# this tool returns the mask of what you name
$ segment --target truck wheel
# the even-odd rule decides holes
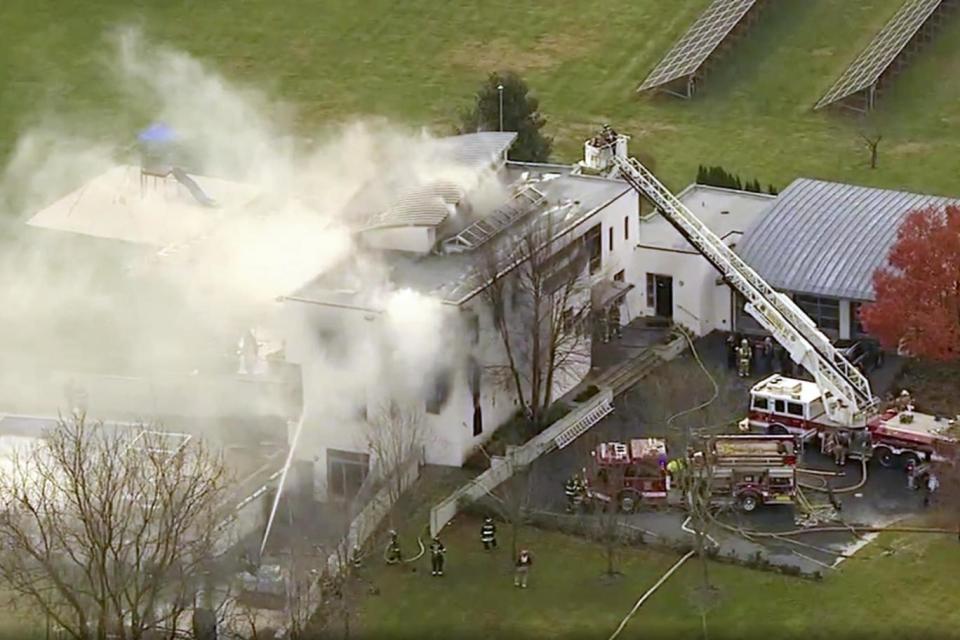
[[[886,447],[879,447],[873,452],[880,465],[886,468],[890,468],[894,466],[896,458],[891,450]]]
[[[789,433],[788,429],[784,425],[777,423],[768,426],[767,431],[769,435],[785,435]]]
[[[906,468],[912,463],[915,469],[918,468],[921,463],[921,459],[919,455],[913,452],[906,452],[900,455],[900,461],[903,467]]]
[[[739,508],[746,513],[750,513],[754,511],[760,503],[756,495],[752,493],[745,493],[738,498]]]
[[[620,511],[624,513],[631,513],[635,511],[639,505],[640,501],[640,495],[635,491],[628,490],[620,493],[617,500]]]

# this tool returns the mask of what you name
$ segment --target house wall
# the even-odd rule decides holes
[[[720,273],[688,243],[665,218],[658,214],[649,214],[641,220],[635,251],[635,277],[638,283],[635,299],[639,299],[640,316],[656,316],[654,296],[648,296],[649,274],[672,277],[672,317],[674,321],[687,327],[700,336],[715,330],[727,331],[734,327],[732,291],[725,283],[717,284]],[[772,201],[772,197],[733,190],[692,185],[678,196],[691,212],[723,240],[726,244],[734,249],[743,232],[760,217]]]
[[[409,226],[366,230],[362,234],[363,241],[369,246],[375,248],[421,253],[428,253],[435,244],[436,232],[434,228]]]

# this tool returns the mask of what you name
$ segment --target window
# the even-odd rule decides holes
[[[439,414],[449,398],[451,387],[451,373],[448,368],[437,372],[434,378],[432,386],[428,391],[428,395],[426,401],[426,412],[432,414]]]
[[[629,240],[629,216],[625,216],[624,219],[624,238],[625,240]]]
[[[479,316],[475,313],[470,312],[467,316],[467,333],[470,339],[471,344],[476,345],[479,341]]]
[[[795,302],[818,326],[823,331],[836,335],[839,331],[839,301],[836,299],[813,296],[801,295],[799,294],[795,296]]]
[[[482,434],[483,428],[482,410],[480,404],[478,403],[474,406],[473,421],[473,436],[478,436]]]
[[[850,302],[850,336],[856,338],[865,337],[868,335],[860,319],[860,314],[862,303],[858,302]]]
[[[803,407],[800,403],[789,402],[787,405],[787,413],[794,416],[803,417],[804,413],[803,411]]]
[[[648,308],[655,308],[655,275],[651,273],[646,273],[646,302]]]
[[[621,270],[613,276],[613,280],[616,282],[624,282],[625,278],[625,270]]]
[[[612,225],[608,231],[608,250],[612,252],[614,249],[614,229]]]
[[[367,454],[327,449],[327,469],[328,493],[331,497],[341,499],[352,499],[359,490],[367,474],[369,466],[369,458]]]
[[[764,411],[766,411],[769,409],[768,400],[762,397],[753,397],[753,408]]]
[[[601,225],[598,224],[588,230],[584,237],[587,251],[589,258],[589,271],[591,275],[595,274],[601,269],[602,263],[602,248]]]
[[[781,400],[774,400],[774,411],[781,414],[785,413],[785,401]]]

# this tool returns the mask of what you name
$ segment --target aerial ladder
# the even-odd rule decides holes
[[[617,168],[621,177],[637,192],[651,202],[671,225],[721,273],[724,280],[746,299],[745,310],[785,348],[792,360],[809,372],[820,389],[827,416],[841,428],[862,430],[877,411],[879,401],[872,395],[868,379],[837,350],[806,313],[787,296],[775,290],[699,219],[645,167],[634,158],[614,155],[609,159]]]

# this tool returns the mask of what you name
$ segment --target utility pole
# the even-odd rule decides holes
[[[497,87],[499,94],[499,131],[502,132],[503,130],[503,93],[504,87],[501,81]]]

